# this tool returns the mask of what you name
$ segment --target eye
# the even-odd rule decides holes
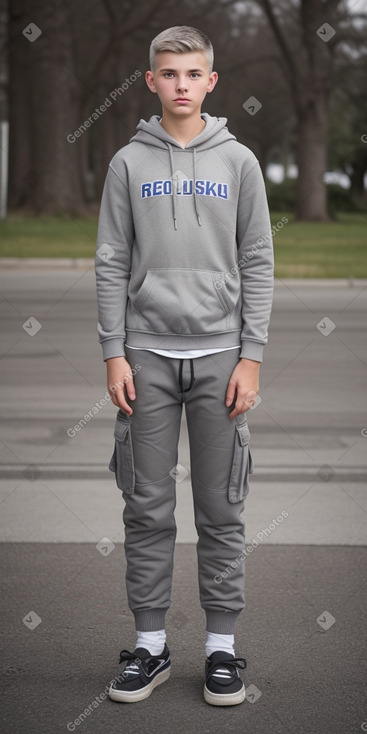
[[[195,72],[191,74],[191,77],[198,78],[200,77],[200,74]]]
[[[164,77],[172,78],[173,77],[173,73],[171,72],[166,72],[165,74],[164,72]]]

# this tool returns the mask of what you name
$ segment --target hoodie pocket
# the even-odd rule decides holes
[[[135,475],[131,432],[131,422],[125,417],[123,413],[119,411],[116,418],[114,433],[115,442],[114,451],[109,464],[110,471],[114,471],[117,487],[128,494],[133,494],[135,486]]]
[[[222,286],[224,274],[219,271],[211,271],[195,269],[154,269],[148,270],[144,280],[133,302],[134,306],[144,320],[144,327],[154,332],[167,332],[183,334],[199,334],[215,330],[225,330],[227,317],[234,307],[228,294]]]
[[[236,424],[235,441],[231,472],[228,488],[228,498],[230,503],[235,503],[245,499],[249,492],[249,474],[252,474],[254,468],[249,444],[250,440],[250,432],[246,421],[240,425]]]

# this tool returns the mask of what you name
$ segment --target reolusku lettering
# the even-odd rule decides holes
[[[228,183],[219,183],[206,180],[196,180],[195,185],[193,179],[182,179],[174,182],[170,179],[165,180],[157,180],[150,182],[146,182],[141,185],[141,198],[145,198],[175,194],[185,196],[190,196],[196,193],[196,195],[209,196],[224,199],[228,199]]]

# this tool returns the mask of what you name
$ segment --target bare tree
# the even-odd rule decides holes
[[[76,127],[76,103],[79,93],[79,83],[74,73],[71,40],[64,7],[58,0],[49,0],[46,13],[43,2],[19,0],[10,4],[10,158],[12,162],[10,182],[10,203],[14,206],[22,205],[30,208],[37,214],[44,212],[52,214],[77,214],[84,203],[78,160],[67,140],[68,133]]]
[[[125,43],[139,27],[147,25],[165,0],[150,0],[139,5],[132,1],[102,0],[93,4],[93,14],[89,13],[89,1],[83,0],[76,6],[67,0],[50,0],[47,6],[40,0],[12,0],[9,11],[9,88],[10,148],[11,170],[9,190],[10,207],[15,208],[23,207],[36,213],[81,215],[85,210],[86,173],[89,152],[88,133],[83,126],[93,111],[93,102],[106,77],[106,69],[111,70]],[[120,82],[115,68],[109,82],[109,89]]]
[[[267,18],[280,49],[298,123],[297,163],[298,167],[296,215],[298,219],[311,220],[328,220],[326,189],[323,179],[327,166],[328,106],[330,90],[333,47],[333,39],[328,36],[333,32],[327,29],[327,38],[319,37],[325,27],[325,20],[328,19],[340,0],[327,0],[326,4],[317,0],[301,0],[297,7],[291,2],[278,4],[277,9],[271,0],[257,0]]]
[[[297,161],[298,167],[296,217],[301,220],[328,220],[327,197],[324,174],[327,169],[328,132],[329,124],[329,101],[333,83],[334,57],[338,44],[346,40],[358,37],[362,40],[364,29],[358,31],[348,23],[349,10],[345,0],[281,0],[276,3],[271,0],[256,0],[265,14],[276,39],[281,53],[297,119],[298,127]],[[361,13],[361,18],[367,17]]]

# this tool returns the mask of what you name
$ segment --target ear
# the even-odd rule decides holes
[[[145,80],[147,85],[151,92],[156,93],[158,93],[157,92],[154,81],[154,76],[152,71],[148,70],[145,74]]]
[[[213,72],[215,71],[211,72],[209,76],[209,80],[207,88],[207,93],[208,93],[212,92],[218,80],[218,76],[217,72]]]

